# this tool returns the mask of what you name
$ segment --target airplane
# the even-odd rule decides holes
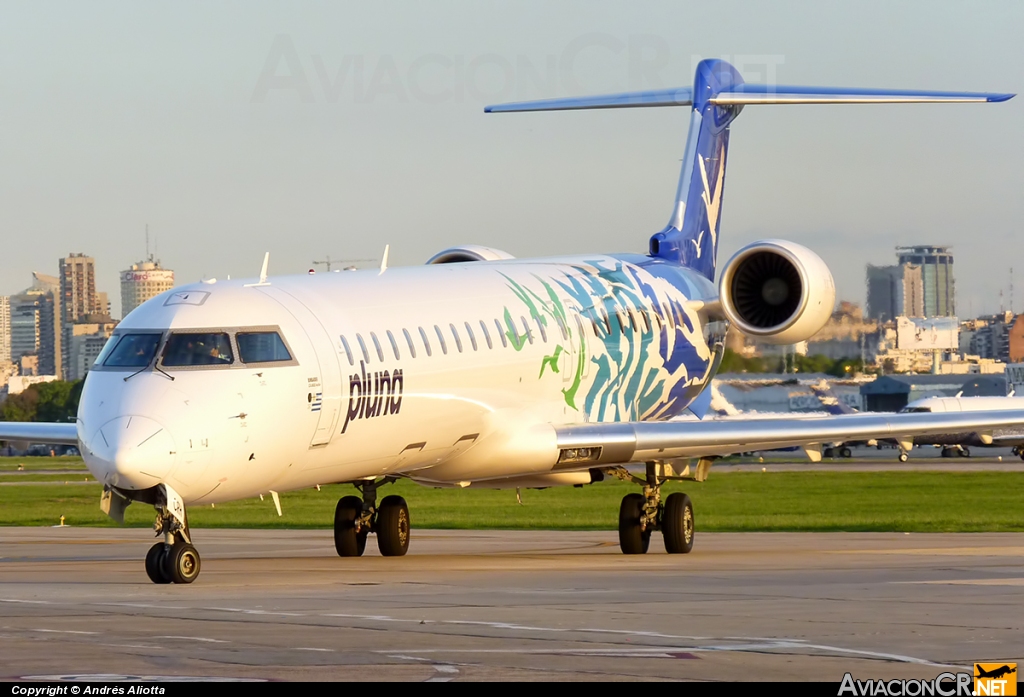
[[[1024,459],[1024,427],[1018,425],[992,431],[984,431],[980,432],[968,431],[914,437],[913,441],[914,445],[933,445],[942,448],[942,457],[970,457],[970,447],[994,448],[1007,447],[1013,448],[1013,454]],[[1023,402],[1020,398],[1013,396],[981,396],[957,397],[927,397],[909,403],[900,411],[904,413],[949,413],[987,411],[989,412],[1018,410]],[[905,461],[906,452],[901,452],[901,461]]]
[[[618,522],[620,549],[627,554],[647,553],[653,531],[661,531],[667,553],[690,553],[695,531],[692,501],[682,492],[660,497],[665,481],[706,477],[708,457],[736,452],[871,438],[985,430],[1024,421],[1024,411],[899,414],[745,421],[670,421],[686,411],[702,418],[710,401],[709,385],[722,359],[726,324],[761,340],[791,345],[816,333],[832,314],[836,294],[832,274],[818,255],[800,244],[772,239],[746,245],[718,267],[719,227],[730,126],[744,107],[753,105],[1003,102],[1010,94],[790,87],[747,83],[727,61],[705,60],[698,65],[692,87],[489,106],[486,113],[629,107],[688,106],[691,115],[684,160],[669,225],[649,238],[647,253],[584,254],[521,260],[494,248],[472,245],[444,249],[422,266],[377,269],[270,277],[266,255],[258,279],[201,282],[173,289],[146,302],[125,317],[87,375],[75,424],[0,424],[0,439],[76,444],[103,489],[100,508],[120,522],[131,502],[154,506],[157,541],[146,554],[145,570],[153,583],[191,583],[200,575],[201,559],[188,523],[187,507],[252,497],[331,483],[352,483],[360,494],[339,499],[333,523],[335,549],[340,556],[362,556],[371,531],[383,556],[402,556],[410,547],[411,519],[406,501],[395,494],[378,501],[378,490],[401,477],[431,486],[511,488],[587,484],[613,475],[643,487],[621,499]],[[645,476],[634,476],[625,467],[643,463]],[[682,464],[701,457],[694,474]]]

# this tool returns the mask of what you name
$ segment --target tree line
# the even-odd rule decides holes
[[[803,356],[798,354],[785,356],[761,357],[745,357],[727,347],[718,373],[822,373],[838,377],[843,377],[865,372],[863,361],[859,358],[848,358],[832,359],[822,355]]]
[[[56,381],[31,385],[21,393],[10,395],[0,406],[0,421],[10,421],[27,422],[31,421],[46,422],[71,422],[75,420],[84,381],[80,380],[75,382]]]

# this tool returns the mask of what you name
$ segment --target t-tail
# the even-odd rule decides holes
[[[698,63],[692,87],[505,104],[486,107],[484,111],[492,113],[534,111],[671,106],[692,106],[685,154],[671,216],[666,228],[650,237],[649,254],[693,269],[714,281],[730,127],[744,106],[766,104],[860,104],[962,102],[1003,102],[1014,94],[802,87],[746,83],[736,69],[726,61],[710,59]]]

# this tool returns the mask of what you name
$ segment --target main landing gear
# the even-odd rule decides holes
[[[648,551],[651,535],[656,529],[662,532],[666,551],[671,554],[686,554],[692,550],[695,530],[692,503],[686,494],[677,492],[671,494],[662,502],[659,488],[665,479],[658,476],[658,464],[647,463],[646,479],[642,480],[627,474],[628,478],[644,484],[643,494],[631,493],[622,498],[619,516],[619,534],[620,548],[624,554],[643,554]],[[621,478],[625,478],[619,473],[615,473]]]
[[[334,523],[334,535],[336,551],[340,557],[361,557],[365,550],[367,537],[370,532],[376,533],[378,548],[382,556],[402,556],[407,553],[410,539],[410,522],[408,506],[402,497],[393,495],[385,497],[377,507],[376,503],[377,487],[393,482],[395,478],[385,478],[379,481],[370,481],[353,483],[362,494],[362,498],[355,496],[347,496],[340,499],[336,507]]]
[[[201,558],[196,548],[192,545],[183,503],[176,493],[167,486],[164,496],[154,504],[157,510],[157,516],[154,528],[158,536],[163,535],[163,541],[154,544],[146,555],[145,566],[147,574],[152,582],[158,584],[174,583],[179,584],[190,584],[197,578],[201,569]]]

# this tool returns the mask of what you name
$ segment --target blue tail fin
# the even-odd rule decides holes
[[[673,213],[667,227],[650,238],[650,254],[692,268],[714,281],[730,124],[746,104],[875,104],[963,102],[1001,102],[1012,98],[1013,94],[803,87],[746,83],[732,65],[720,60],[704,60],[698,64],[692,89],[688,87],[588,97],[563,98],[489,106],[484,109],[489,113],[693,105],[687,142]]]
[[[691,117],[685,152],[672,216],[667,227],[650,239],[650,254],[688,266],[714,281],[718,242],[718,232],[724,188],[730,124],[742,109],[742,105],[717,105],[711,100],[721,93],[734,91],[743,85],[743,79],[733,66],[721,60],[704,60],[697,67],[694,83]]]

